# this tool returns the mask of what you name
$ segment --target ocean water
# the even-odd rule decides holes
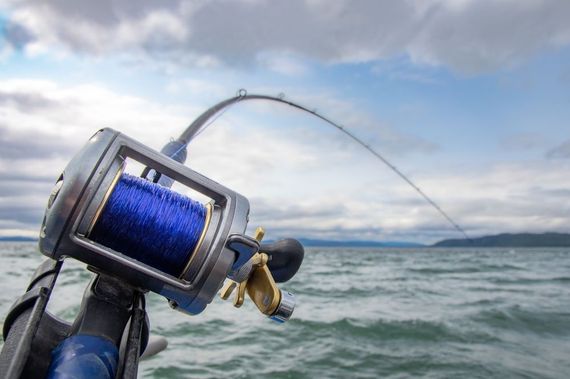
[[[298,304],[292,319],[281,326],[263,317],[248,299],[242,308],[236,309],[217,298],[200,316],[188,317],[170,309],[165,300],[155,295],[148,295],[148,308],[152,334],[165,336],[169,342],[168,349],[141,363],[139,376],[145,378],[516,378],[570,378],[570,249],[344,249],[308,249],[305,261],[297,276],[283,287],[297,295]],[[31,274],[42,259],[34,243],[0,243],[0,313],[3,318],[11,304],[25,288]],[[49,306],[50,311],[71,321],[78,307],[82,292],[90,276],[81,264],[69,262],[65,266]]]

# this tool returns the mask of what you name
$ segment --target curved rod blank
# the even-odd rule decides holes
[[[202,114],[180,135],[179,140],[186,145],[212,122],[206,123],[219,113],[236,103],[247,100],[264,100],[274,102],[281,103],[311,114],[337,129],[363,147],[388,167],[415,190],[419,194],[434,208],[459,232],[463,235],[465,239],[471,240],[465,230],[457,223],[433,200],[425,193],[401,171],[383,156],[369,145],[339,124],[320,114],[316,110],[312,110],[294,102],[286,100],[283,96],[275,97],[275,96],[256,94],[249,94],[242,88],[236,96],[223,101],[213,106]]]

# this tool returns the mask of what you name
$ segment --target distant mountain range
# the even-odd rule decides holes
[[[511,234],[506,233],[495,235],[469,239],[448,239],[435,243],[432,247],[570,247],[570,234],[566,233],[545,233],[539,234],[525,233]]]
[[[566,233],[544,233],[540,234],[526,233],[511,234],[506,233],[469,239],[448,239],[440,241],[432,245],[426,245],[401,241],[385,241],[345,240],[341,241],[300,238],[299,241],[306,247],[369,247],[373,248],[384,247],[414,248],[429,247],[570,247],[570,234]]]

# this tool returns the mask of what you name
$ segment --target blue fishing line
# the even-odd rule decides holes
[[[204,205],[187,197],[144,179],[127,174],[122,174],[104,208],[90,235],[91,239],[101,244],[176,277],[180,276],[198,242],[205,225],[207,211]]]

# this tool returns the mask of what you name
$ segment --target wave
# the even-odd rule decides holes
[[[345,318],[331,322],[321,322],[310,320],[292,320],[291,322],[313,333],[325,335],[333,335],[343,340],[360,339],[386,342],[400,340],[412,341],[449,342],[487,342],[496,341],[495,337],[491,334],[458,328],[442,322],[415,319],[407,320],[399,320],[379,319],[367,322],[359,319]]]
[[[570,336],[570,312],[561,312],[549,311],[545,309],[530,310],[517,305],[514,305],[509,307],[497,308],[481,311],[471,317],[472,320],[479,323],[496,330],[514,332],[525,334],[530,333],[540,335],[548,335],[560,337],[565,336]]]
[[[510,264],[478,264],[473,266],[461,267],[463,266],[458,267],[450,264],[449,267],[413,267],[406,269],[410,272],[424,274],[450,274],[465,273],[469,274],[474,273],[498,272],[515,271],[525,271],[526,268]]]

